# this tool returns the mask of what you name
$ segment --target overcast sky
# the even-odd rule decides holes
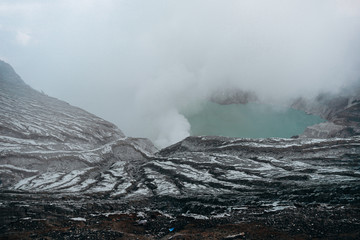
[[[312,96],[321,91],[335,91],[344,85],[360,80],[360,0],[165,0],[53,0],[49,1],[35,0],[0,0],[0,58],[11,64],[26,83],[37,89],[98,115],[114,123],[128,135],[149,137],[159,146],[165,146],[189,135],[189,122],[180,114],[183,109],[195,107],[217,89],[227,87],[254,91],[263,99],[269,102],[288,102],[299,95]]]

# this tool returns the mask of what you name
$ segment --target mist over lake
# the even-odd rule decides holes
[[[222,105],[211,102],[204,103],[199,111],[190,113],[184,113],[191,126],[190,135],[203,135],[222,136],[235,137],[256,138],[279,137],[285,138],[300,134],[304,131],[307,126],[309,126],[325,121],[318,116],[306,114],[305,112],[289,108],[282,108],[275,106],[264,104],[255,103]]]

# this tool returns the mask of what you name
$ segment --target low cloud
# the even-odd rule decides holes
[[[19,31],[18,31],[16,35],[16,39],[17,43],[23,46],[24,46],[28,45],[31,40],[31,36],[29,34]]]
[[[322,91],[336,91],[345,85],[358,81],[360,77],[360,20],[357,1],[339,1],[335,0],[303,1],[264,0],[244,1],[231,0],[227,1],[214,0],[154,1],[143,0],[125,1],[104,0],[99,3],[94,1],[54,1],[44,4],[40,1],[32,0],[28,6],[25,0],[17,3],[18,15],[14,17],[1,11],[5,4],[0,5],[0,18],[4,27],[15,29],[31,29],[31,35],[23,33],[18,36],[18,42],[28,47],[22,48],[9,44],[0,46],[0,51],[17,70],[24,80],[37,89],[42,89],[48,94],[70,102],[117,124],[127,135],[149,137],[159,145],[164,146],[175,142],[189,134],[189,124],[180,112],[191,109],[195,111],[217,89],[235,88],[255,92],[261,100],[278,104],[285,104],[299,96],[313,96]],[[25,14],[26,5],[37,14]],[[30,44],[32,36],[36,38],[37,44]],[[13,1],[5,1],[10,8]]]

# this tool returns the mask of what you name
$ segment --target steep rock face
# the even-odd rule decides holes
[[[7,63],[0,61],[0,183],[2,188],[11,188],[29,190],[57,190],[74,187],[74,191],[91,188],[97,189],[101,192],[106,192],[108,188],[100,188],[112,179],[105,173],[118,168],[116,164],[119,160],[125,162],[129,171],[135,171],[139,162],[145,161],[145,155],[155,150],[149,140],[126,138],[122,132],[114,125],[83,110],[72,106],[67,103],[38,92],[27,86]],[[126,169],[122,165],[121,170]]]
[[[304,111],[310,114],[318,115],[327,120],[327,122],[308,127],[301,136],[302,137],[320,138],[339,137],[346,137],[360,135],[360,86],[356,85],[349,89],[345,89],[337,95],[333,94],[321,94],[316,98],[312,100],[301,98],[296,100],[292,105],[293,108]]]
[[[233,89],[221,89],[211,95],[210,99],[211,101],[222,105],[235,104],[246,104],[250,102],[254,102],[258,101],[258,99],[255,93],[250,91],[244,91],[240,89],[235,88]]]

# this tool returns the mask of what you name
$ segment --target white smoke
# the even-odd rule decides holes
[[[184,109],[195,108],[214,91],[225,88],[237,88],[255,92],[264,102],[285,103],[298,96],[313,96],[322,91],[334,91],[360,78],[360,3],[355,0],[294,0],[290,1],[278,0],[269,1],[265,0],[242,1],[234,0],[189,0],[173,1],[143,0],[121,1],[110,0],[98,1],[64,1],[56,0],[46,3],[40,0],[16,1],[4,0],[0,5],[0,17],[2,21],[0,31],[0,52],[15,68],[28,84],[38,89],[42,89],[48,94],[70,102],[117,124],[127,135],[149,137],[160,146],[166,146],[189,135],[189,122],[180,114]],[[31,33],[31,44],[16,45],[16,33],[23,29]]]

